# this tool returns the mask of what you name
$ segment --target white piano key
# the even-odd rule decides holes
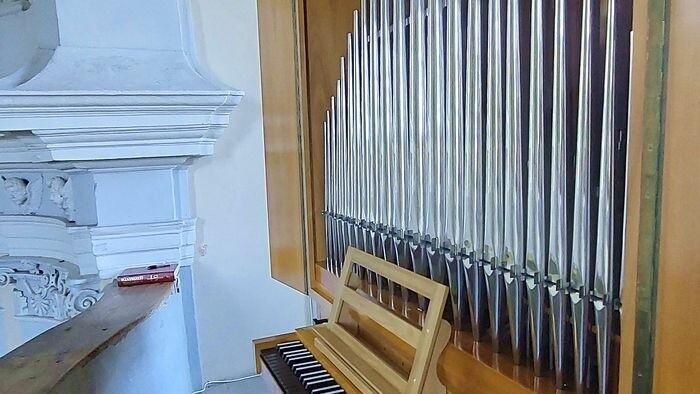
[[[318,389],[319,388],[323,388],[332,385],[334,381],[332,377],[329,377],[325,379],[321,379],[313,382],[306,383],[305,388],[308,390],[312,390],[312,388]],[[314,386],[319,386],[317,385],[321,385],[320,387],[316,387]]]
[[[304,386],[306,387],[307,385],[317,381],[322,380],[329,378],[332,378],[330,374],[325,370],[320,370],[317,374],[303,378],[301,376],[299,379]]]
[[[334,386],[329,387],[313,390],[312,389],[311,394],[336,394],[345,393],[344,389],[340,388],[339,384]]]
[[[302,380],[310,378],[327,372],[327,371],[323,369],[316,371],[303,373],[299,375],[299,379]]]
[[[313,362],[305,363],[303,363],[298,365],[292,368],[292,369],[295,374],[298,372],[312,368],[316,368],[317,367],[321,368],[321,364],[316,361]]]
[[[277,345],[277,349],[280,349],[285,348],[291,346],[303,346],[300,341],[296,340],[297,341],[292,341],[281,343]]]

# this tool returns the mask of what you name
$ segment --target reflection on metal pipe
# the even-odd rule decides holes
[[[505,177],[503,261],[506,270],[503,275],[505,285],[513,360],[516,365],[522,363],[525,357],[527,336],[524,298],[525,294],[522,279],[524,256],[524,237],[523,208],[524,198],[522,180],[523,173],[522,158],[522,118],[520,52],[520,0],[507,0],[506,76],[505,141]]]
[[[464,183],[465,192],[463,196],[465,203],[464,228],[465,246],[468,258],[464,260],[464,267],[471,321],[471,330],[475,341],[482,341],[488,322],[483,269],[482,265],[483,251],[484,219],[483,190],[484,182],[483,171],[484,167],[483,154],[483,106],[482,93],[484,85],[482,75],[482,16],[481,2],[469,0],[467,12],[467,36],[465,109],[465,160]]]
[[[502,32],[502,22],[501,18],[502,6],[499,1],[491,1],[488,6],[488,51],[487,102],[486,135],[486,147],[485,166],[486,170],[485,187],[484,242],[483,258],[487,289],[493,351],[497,353],[501,351],[505,336],[504,297],[504,284],[500,267],[502,259],[503,243],[503,151],[503,83],[502,79],[503,59],[501,38]]]
[[[544,179],[545,175],[544,116],[544,29],[543,0],[533,0],[531,10],[531,36],[529,125],[527,208],[527,220],[525,264],[525,283],[528,296],[528,307],[534,372],[536,376],[543,376],[548,352],[547,321],[545,314],[546,285],[543,279],[546,273],[545,240],[545,195]]]
[[[566,291],[569,275],[567,230],[569,222],[567,217],[568,207],[567,182],[567,107],[566,40],[567,0],[557,0],[555,13],[553,92],[552,135],[550,192],[550,222],[548,271],[547,275],[551,309],[551,333],[552,337],[556,386],[563,389],[570,374],[570,368],[567,362],[568,351],[567,346],[570,337],[567,319],[569,307]]]
[[[590,164],[591,113],[592,85],[592,44],[591,40],[593,9],[593,0],[583,0],[581,42],[581,57],[579,89],[576,159],[575,168],[575,182],[572,253],[571,262],[571,289],[570,294],[574,334],[575,366],[575,383],[578,392],[585,391],[588,360],[589,334],[588,330],[590,305],[588,296],[590,289],[589,279],[591,258],[590,247],[591,232],[590,219],[591,189]]]

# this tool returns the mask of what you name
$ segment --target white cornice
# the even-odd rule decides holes
[[[228,126],[230,112],[241,100],[243,93],[239,91],[201,92],[101,92],[97,93],[79,92],[32,92],[0,91],[0,130],[4,135],[0,140],[0,163],[126,159],[137,158],[180,156],[200,156],[212,154],[215,141]],[[30,130],[17,134],[16,130]]]

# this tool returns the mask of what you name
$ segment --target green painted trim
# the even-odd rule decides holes
[[[668,21],[670,0],[650,0],[648,4],[647,70],[645,84],[641,193],[637,275],[636,314],[633,367],[633,393],[651,393],[653,385],[656,311],[658,266],[659,262],[659,240],[661,221],[662,178],[663,174],[666,79],[668,56]]]

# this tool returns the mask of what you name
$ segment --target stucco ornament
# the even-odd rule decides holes
[[[4,190],[10,202],[16,206],[22,214],[32,214],[37,212],[41,203],[42,187],[43,178],[39,175],[34,179],[28,179],[24,177],[10,176],[2,176],[1,178]]]
[[[83,278],[76,280],[68,279],[68,272],[64,269],[45,262],[36,262],[23,260],[19,262],[0,262],[0,287],[7,286],[14,286],[16,310],[15,315],[19,317],[37,317],[63,321],[75,316],[96,303],[102,294],[98,277]]]
[[[57,176],[50,179],[48,185],[50,196],[50,200],[55,204],[62,209],[68,218],[72,220],[74,209],[74,205],[72,195],[72,184],[71,180],[60,176]]]
[[[26,204],[29,200],[29,181],[23,178],[13,177],[7,177],[9,178],[2,177],[4,184],[4,186],[10,198],[16,205],[21,206]]]

